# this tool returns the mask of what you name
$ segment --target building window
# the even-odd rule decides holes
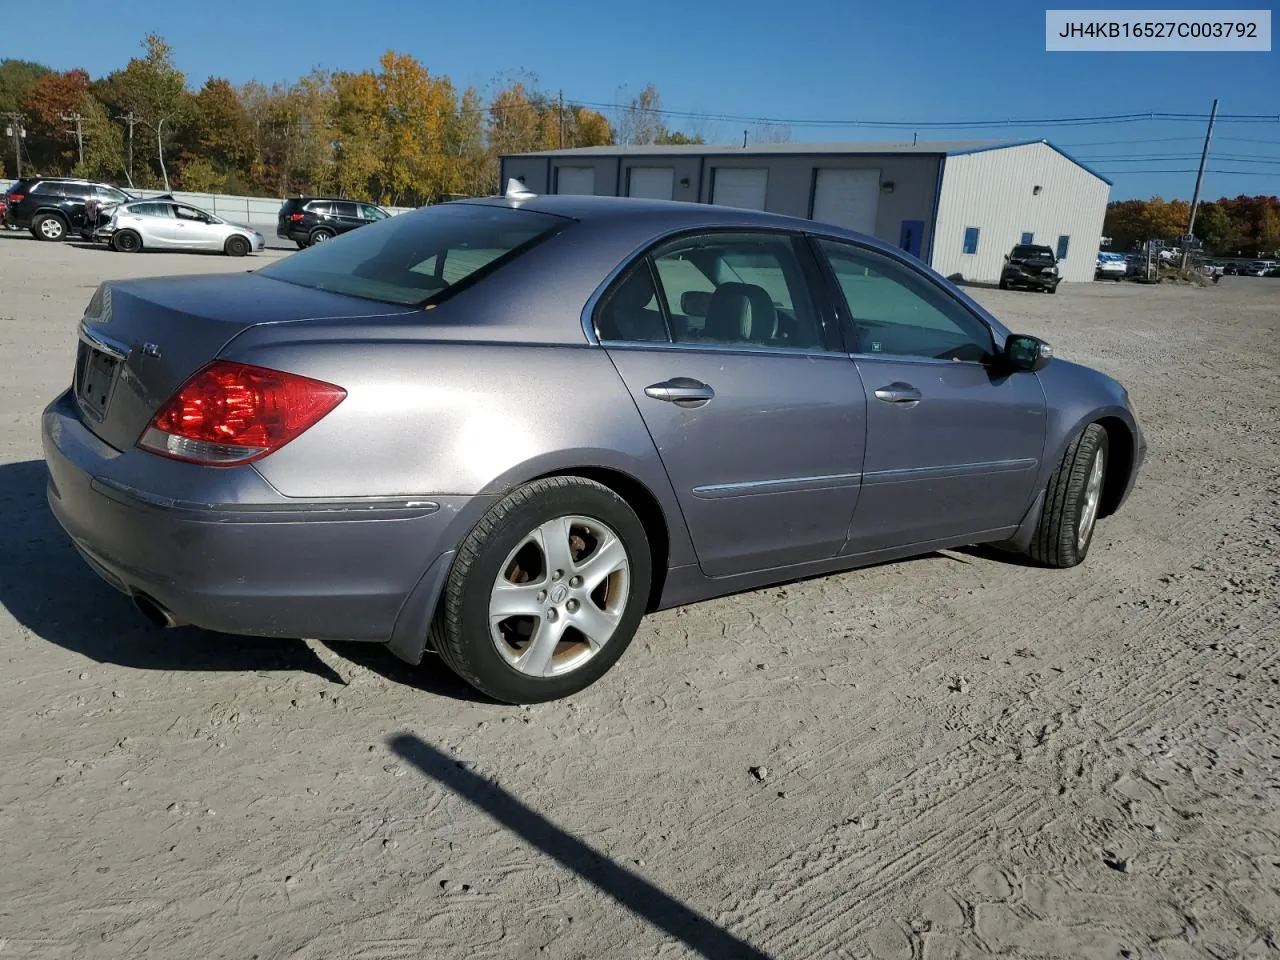
[[[1066,235],[1059,235],[1057,242],[1057,260],[1062,261],[1067,258],[1070,238]]]
[[[1029,231],[1021,233],[1021,245],[1031,245],[1034,241],[1034,233]]]
[[[975,227],[965,227],[963,247],[963,254],[972,255],[977,253],[979,236],[979,228]]]

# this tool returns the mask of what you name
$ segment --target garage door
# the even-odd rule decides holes
[[[735,168],[718,168],[714,172],[712,203],[722,205],[760,210],[765,210],[768,170],[761,168],[739,169]]]
[[[557,168],[556,192],[560,194],[595,195],[595,167],[566,167]]]
[[[880,189],[880,171],[876,169],[869,170],[821,169],[817,171],[812,219],[850,229],[874,236]]]
[[[674,169],[669,167],[632,167],[629,172],[628,195],[632,197],[654,199],[669,200],[673,198]]]

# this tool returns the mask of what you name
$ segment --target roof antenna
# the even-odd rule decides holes
[[[913,147],[917,145],[917,141],[918,133],[915,131],[913,131],[913,141],[912,143]]]
[[[534,192],[525,187],[525,185],[515,178],[509,178],[507,184],[505,192],[505,199],[518,202],[531,199],[537,196]]]

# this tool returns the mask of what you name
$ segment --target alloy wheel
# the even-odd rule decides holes
[[[1103,449],[1097,449],[1086,485],[1077,534],[1077,549],[1083,551],[1088,543],[1097,518],[1101,495],[1103,477],[1105,470]]]
[[[564,516],[551,519],[532,530],[506,557],[491,591],[488,613],[491,639],[502,658],[518,672],[535,677],[551,677],[573,672],[590,660],[612,639],[627,605],[630,588],[630,565],[626,547],[615,532],[599,520],[581,516]]]

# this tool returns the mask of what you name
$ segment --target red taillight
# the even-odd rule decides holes
[[[225,361],[214,361],[193,375],[159,410],[137,444],[144,449],[170,458],[214,466],[238,465],[261,458],[289,443],[333,410],[346,397],[346,390],[328,383],[285,372]]]
[[[294,222],[300,222],[304,217],[304,213],[294,213],[290,215],[290,220]]]
[[[9,194],[7,197],[8,202],[13,203],[17,203],[22,202],[25,198],[25,194]]]

